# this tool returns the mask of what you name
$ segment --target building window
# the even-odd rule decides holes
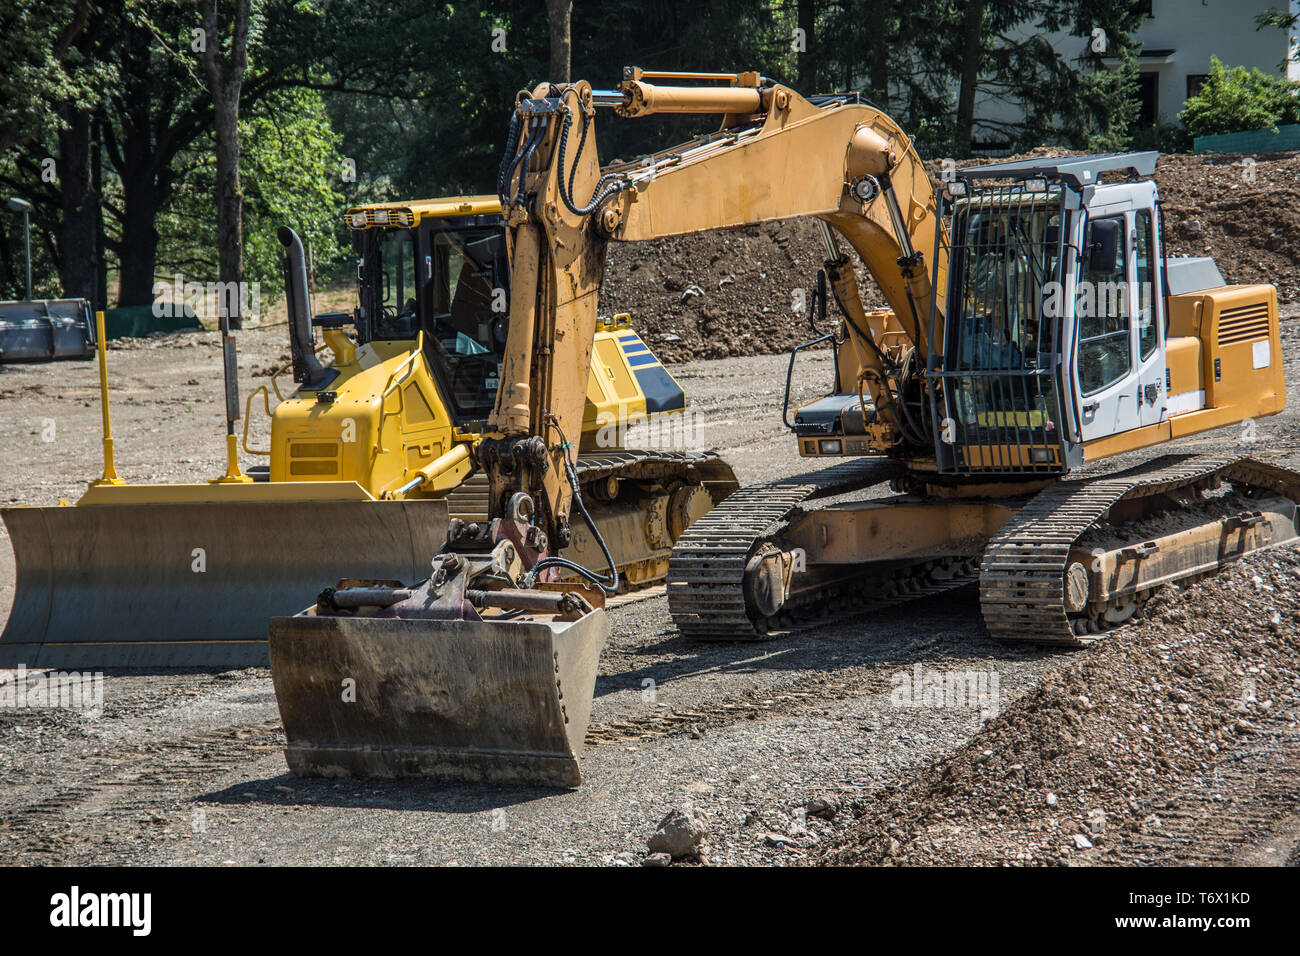
[[[1144,72],[1139,75],[1138,82],[1138,93],[1139,103],[1138,124],[1145,126],[1156,124],[1158,114],[1158,74],[1154,72]]]
[[[1208,74],[1188,74],[1186,78],[1186,95],[1189,99],[1194,96],[1200,91],[1207,79]]]

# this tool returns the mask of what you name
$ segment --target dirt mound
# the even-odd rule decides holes
[[[810,291],[825,254],[814,222],[800,220],[611,246],[599,304],[602,314],[627,311],[662,360],[670,362],[781,352],[812,337],[805,314],[794,312],[795,290]],[[1256,157],[1252,167],[1244,157],[1223,155],[1173,155],[1161,157],[1156,176],[1165,205],[1166,237],[1173,255],[1213,255],[1229,283],[1272,282],[1285,302],[1300,298],[1300,153]],[[860,282],[868,309],[886,305],[873,281],[863,275]],[[1042,149],[1026,155],[1066,155],[1062,150]]]
[[[1210,783],[1255,753],[1289,747],[1293,758],[1300,750],[1294,723],[1300,685],[1300,552],[1288,548],[1256,557],[1190,589],[1168,587],[1151,599],[1144,622],[1122,630],[1079,654],[1079,662],[1051,676],[1030,693],[1005,707],[962,750],[869,799],[847,837],[818,860],[826,864],[920,864],[1089,863],[1143,860],[1142,849],[1178,823],[1173,818],[1201,816],[1180,807],[1181,794],[1209,792]],[[1264,834],[1212,833],[1201,827],[1188,846],[1218,838],[1227,845]],[[1201,848],[1227,854],[1233,846]]]
[[[1156,176],[1164,206],[1166,238],[1173,255],[1213,255],[1226,281],[1233,283],[1267,282],[1276,285],[1283,301],[1300,300],[1300,154],[1295,152],[1254,157],[1231,155],[1172,155],[1160,157]]]
[[[797,220],[610,246],[599,308],[602,314],[627,312],[663,361],[675,362],[781,352],[814,337],[804,312],[794,311],[798,289],[807,303],[826,253],[813,220]],[[868,308],[884,306],[884,299],[868,279],[863,286]]]

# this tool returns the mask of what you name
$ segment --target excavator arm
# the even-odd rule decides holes
[[[662,74],[629,68],[616,91],[596,91],[586,82],[542,85],[517,99],[498,183],[512,248],[511,323],[497,404],[478,457],[490,480],[494,509],[522,491],[537,500],[542,525],[558,547],[568,543],[575,490],[569,465],[580,423],[607,245],[799,217],[814,217],[824,223],[828,279],[842,311],[858,370],[858,388],[872,400],[886,445],[903,439],[899,376],[907,351],[928,354],[932,306],[942,335],[942,312],[924,255],[935,246],[938,221],[932,184],[906,133],[884,112],[848,97],[825,97],[815,102],[756,74]],[[596,117],[605,108],[627,119],[668,114],[721,114],[721,130],[642,158],[601,168],[596,143]],[[895,316],[864,310],[852,261],[838,249],[836,233],[846,240],[878,283]],[[657,85],[649,80],[728,82],[721,85]]]
[[[933,296],[920,251],[933,245],[936,225],[929,182],[904,133],[878,110],[838,97],[815,103],[754,74],[665,76],[630,70],[615,91],[595,91],[586,82],[541,86],[517,99],[498,185],[507,222],[511,264],[510,323],[494,411],[474,453],[489,481],[489,521],[453,521],[429,578],[413,589],[386,582],[343,580],[306,613],[271,620],[269,647],[291,769],[302,774],[423,775],[449,779],[576,785],[600,651],[609,631],[602,601],[619,583],[618,567],[582,500],[577,458],[607,244],[801,216],[815,216],[825,223],[831,285],[843,307],[859,364],[858,381],[884,409],[899,388],[900,352],[925,351]],[[600,168],[595,117],[603,107],[630,118],[660,113],[719,114],[722,130],[641,160]],[[836,249],[836,231],[858,252],[903,320],[899,329],[862,307],[851,260]],[[576,537],[583,518],[610,565],[608,575],[560,555]],[[641,526],[675,521],[649,499],[627,505]],[[340,702],[335,687],[342,676],[358,684],[357,704]],[[601,586],[589,589],[554,580],[561,570]],[[657,86],[653,78],[729,85]],[[659,500],[676,501],[684,488],[671,481]],[[879,429],[899,428],[887,414]]]

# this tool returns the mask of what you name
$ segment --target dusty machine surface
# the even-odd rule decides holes
[[[322,592],[316,606],[297,616],[273,618],[270,631],[272,677],[287,738],[286,758],[291,770],[299,775],[420,776],[437,779],[576,787],[581,779],[578,758],[586,734],[600,653],[609,633],[601,589],[558,584],[520,590],[524,560],[536,564],[540,539],[530,520],[531,499],[521,494],[511,504],[513,515],[484,526],[453,521],[452,539],[459,549],[438,555],[431,576],[414,588],[395,582],[346,581]]]
[[[496,394],[507,333],[510,274],[499,199],[475,196],[358,207],[347,213],[358,261],[358,304],[352,313],[312,314],[303,246],[291,229],[282,228],[294,392],[284,393],[278,372],[239,404],[233,335],[225,334],[227,474],[212,481],[169,485],[124,483],[111,465],[74,506],[3,508],[17,563],[16,602],[0,642],[0,665],[155,667],[266,665],[266,620],[309,605],[344,562],[357,577],[418,582],[445,541],[451,518],[486,519],[488,486],[475,458]],[[629,424],[683,412],[685,394],[631,326],[627,315],[599,319],[590,335],[591,367],[571,383],[583,402],[576,464],[627,588],[664,580],[672,544],[691,523],[737,486],[731,468],[714,454],[629,449],[623,444]],[[587,527],[580,522],[565,546],[576,561],[601,560]],[[261,409],[272,418],[269,448],[250,447],[247,420]],[[243,470],[237,423],[243,413],[242,452],[266,462]]]
[[[797,478],[737,491],[693,524],[673,547],[667,590],[673,619],[686,636],[715,639],[770,637],[809,619],[850,610],[855,600],[932,595],[979,579],[985,623],[1002,640],[1080,645],[1131,616],[1160,585],[1206,574],[1251,551],[1295,541],[1300,475],[1258,461],[1180,456],[1104,476],[1072,477],[1083,464],[1282,409],[1284,401],[1275,289],[1223,286],[1208,263],[1167,264],[1161,252],[1152,153],[1004,164],[963,171],[941,191],[931,182],[905,133],[889,117],[849,96],[808,99],[756,74],[653,74],[629,67],[618,90],[594,90],[586,83],[544,84],[517,100],[498,182],[511,251],[511,315],[499,391],[477,454],[488,481],[488,523],[453,527],[433,578],[418,592],[395,587],[366,601],[445,606],[448,567],[465,576],[465,603],[525,614],[548,592],[536,590],[562,567],[604,590],[618,587],[618,576],[557,557],[586,511],[570,438],[581,430],[582,397],[572,384],[589,370],[607,244],[808,215],[821,221],[827,256],[811,312],[818,339],[836,350],[832,392],[798,409],[792,427],[803,456],[846,460]],[[521,659],[504,664],[510,621],[438,613],[438,626],[394,655],[384,634],[278,617],[270,630],[274,672],[329,662],[308,681],[276,681],[297,772],[339,772],[336,740],[350,742],[352,772],[369,772],[372,751],[385,771],[427,772],[399,737],[425,709],[453,699],[466,724],[438,719],[439,731],[461,743],[460,729],[494,724],[477,707],[479,670],[466,674],[445,658],[482,651],[490,656],[484,686],[510,683],[499,667],[518,666],[516,691],[501,698],[502,724],[514,727],[518,701],[530,700],[542,725],[552,726],[551,675]],[[721,131],[648,157],[600,168],[594,118],[602,107],[629,118],[662,113],[723,114]],[[350,711],[324,701],[346,677],[383,699],[382,710]],[[456,691],[382,695],[395,674],[467,680]],[[867,312],[844,241],[875,279],[893,309]],[[520,745],[520,760],[502,775],[534,774],[531,745]],[[317,605],[330,607],[353,588],[343,583]],[[431,725],[421,722],[413,736],[426,749]],[[894,497],[860,496],[888,481]],[[820,329],[833,298],[841,320]],[[693,86],[656,86],[655,79],[693,81]],[[558,682],[569,707],[576,689]],[[600,523],[587,521],[603,552]]]

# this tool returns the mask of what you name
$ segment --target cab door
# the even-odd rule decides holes
[[[1132,236],[1132,215],[1125,203],[1092,208],[1085,222],[1074,292],[1074,373],[1075,395],[1081,423],[1081,438],[1086,442],[1136,428],[1141,422],[1141,411],[1137,403],[1139,375],[1136,359],[1137,334],[1135,321],[1136,301],[1132,294],[1131,270],[1134,263]]]
[[[1152,194],[1150,204],[1135,209],[1131,215],[1132,225],[1130,232],[1133,249],[1131,295],[1137,320],[1134,329],[1138,371],[1136,400],[1140,425],[1156,424],[1164,418],[1167,394],[1166,385],[1165,334],[1160,270],[1158,266],[1157,223]]]

